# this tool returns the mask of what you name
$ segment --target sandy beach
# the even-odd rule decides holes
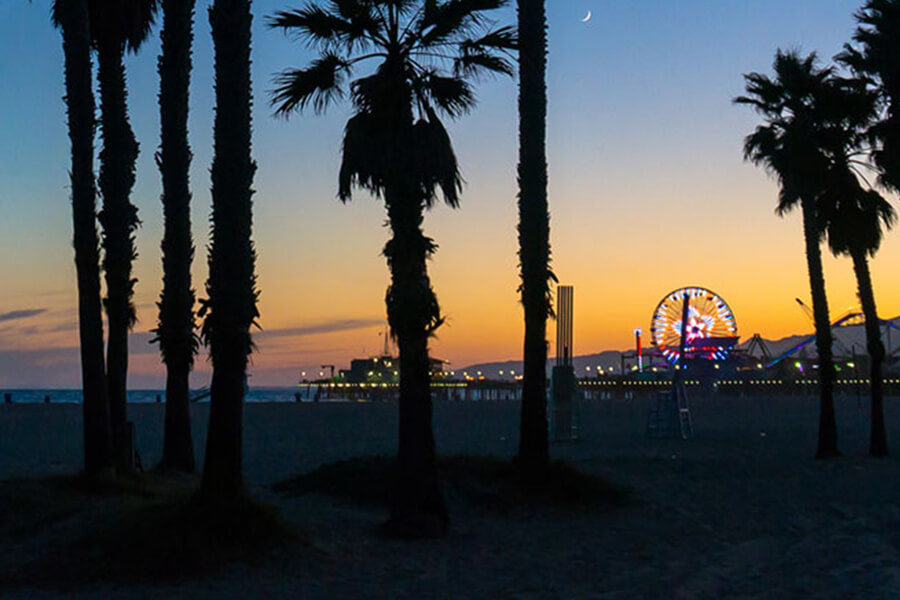
[[[643,430],[649,398],[592,400],[581,403],[581,440],[553,445],[553,456],[633,489],[633,505],[605,512],[525,509],[496,513],[456,505],[451,497],[451,535],[445,540],[413,543],[387,540],[372,533],[384,512],[323,496],[286,496],[269,490],[272,483],[342,458],[393,452],[396,429],[395,406],[388,404],[252,404],[245,408],[245,474],[250,487],[314,542],[316,552],[293,547],[260,567],[235,566],[213,576],[157,587],[87,588],[65,597],[125,597],[480,598],[710,598],[735,597],[900,598],[900,462],[867,458],[868,413],[854,395],[838,399],[841,460],[813,461],[818,401],[809,397],[693,398],[694,440],[647,440]],[[0,405],[0,478],[76,472],[80,463],[80,407],[73,405]],[[519,405],[514,402],[437,403],[434,426],[440,454],[514,455]],[[128,407],[138,431],[138,448],[146,466],[159,459],[163,407],[146,403]],[[900,449],[900,405],[894,397],[887,402],[889,438]],[[24,539],[0,550],[7,559],[28,555],[39,541]],[[208,405],[194,405],[195,442],[201,450]],[[59,591],[13,590],[10,597],[57,597]]]

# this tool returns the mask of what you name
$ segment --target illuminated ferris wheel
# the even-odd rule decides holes
[[[652,342],[667,360],[674,363],[680,359],[682,329],[685,333],[685,354],[688,359],[724,360],[737,342],[737,331],[736,322],[731,310],[725,301],[712,291],[701,287],[687,287],[673,291],[661,300],[654,313],[651,325],[651,334]],[[687,321],[683,328],[682,319],[686,297],[688,305]]]

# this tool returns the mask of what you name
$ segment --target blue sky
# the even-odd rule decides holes
[[[852,34],[858,0],[549,0],[549,152],[554,265],[563,282],[576,285],[576,352],[583,353],[628,346],[633,327],[646,326],[655,303],[673,288],[694,283],[709,286],[730,302],[746,337],[758,330],[772,338],[808,327],[792,298],[807,293],[799,220],[774,218],[775,187],[763,172],[742,162],[741,141],[758,119],[730,100],[742,91],[742,72],[768,70],[776,47],[816,50],[828,60]],[[361,194],[347,207],[335,200],[341,133],[349,108],[340,105],[321,118],[311,114],[276,120],[266,100],[272,75],[283,68],[304,66],[312,55],[300,45],[265,27],[263,15],[297,4],[260,0],[253,4],[254,157],[258,163],[254,236],[258,246],[264,334],[254,365],[262,382],[287,383],[302,368],[325,363],[346,364],[351,357],[378,350],[387,272],[379,252],[386,238],[383,208]],[[50,25],[47,1],[0,0],[0,193],[0,282],[0,313],[44,309],[42,313],[0,323],[0,352],[73,352],[75,300],[67,187],[68,144],[63,103],[60,38]],[[458,366],[484,360],[515,358],[521,346],[521,314],[516,298],[516,82],[499,78],[479,84],[480,108],[450,128],[467,184],[458,212],[439,206],[429,216],[425,227],[442,247],[430,268],[449,322],[434,344],[435,352]],[[138,237],[138,335],[153,327],[160,275],[158,247],[161,235],[160,184],[152,155],[158,143],[156,58],[160,49],[156,31],[141,53],[127,60],[132,123],[142,147],[134,196],[143,224]],[[212,47],[203,2],[197,12],[191,122],[197,286],[204,278],[212,120]],[[900,266],[900,248],[889,239],[873,268],[884,313],[900,312],[900,290],[886,276]],[[845,262],[828,261],[829,285],[836,307],[855,303],[854,282]],[[142,337],[132,381],[143,387],[161,381],[158,362]],[[0,362],[0,385],[32,385],[29,381]],[[496,15],[500,22],[512,22],[515,13],[510,8]],[[57,383],[78,384],[68,374]],[[580,22],[589,9],[591,22]]]

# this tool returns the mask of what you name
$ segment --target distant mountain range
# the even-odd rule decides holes
[[[834,343],[833,348],[835,355],[841,356],[866,353],[866,338],[864,325],[860,323],[855,325],[849,325],[833,328]],[[772,356],[778,356],[813,336],[814,332],[790,336],[774,341],[763,339]],[[893,327],[881,326],[882,340],[888,352],[892,352],[900,347],[900,317],[894,317],[888,321]],[[805,348],[808,357],[816,357],[815,343],[811,344]],[[746,338],[738,347],[746,348],[750,342],[750,338]]]
[[[834,351],[837,356],[845,356],[866,353],[866,338],[863,324],[840,326],[833,329],[834,339]],[[597,353],[572,357],[576,375],[588,372],[596,373],[597,367],[602,367],[606,372],[620,373],[622,351],[608,350]],[[479,371],[486,377],[495,378],[499,377],[508,378],[521,374],[523,366],[521,359],[475,364],[453,370],[457,373],[467,373],[471,376],[476,377]],[[773,357],[777,357],[813,336],[813,332],[794,335],[775,340],[762,339],[764,343]],[[900,330],[882,326],[882,340],[889,353],[900,348]],[[815,344],[811,343],[802,350],[806,356],[811,358],[816,356]],[[547,365],[548,373],[556,362],[555,357],[549,357]],[[889,321],[896,328],[900,328],[900,317],[895,317]],[[752,337],[746,337],[738,346],[746,349]],[[759,356],[759,349],[754,349],[753,353]]]

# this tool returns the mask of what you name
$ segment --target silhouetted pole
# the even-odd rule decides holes
[[[681,372],[686,368],[686,359],[685,355],[687,335],[687,325],[689,314],[689,304],[690,302],[689,295],[686,291],[683,300],[682,316],[679,347],[679,356],[677,364],[680,368],[675,371],[673,378],[673,386],[678,386],[682,381]],[[673,393],[677,393],[677,387],[673,387]]]

